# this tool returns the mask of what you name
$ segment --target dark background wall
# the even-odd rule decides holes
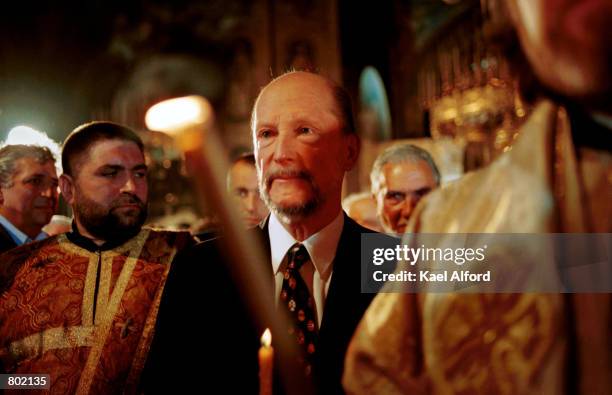
[[[414,108],[414,76],[418,58],[414,48],[414,35],[442,17],[431,10],[447,10],[451,8],[439,0],[386,1],[264,0],[212,0],[208,1],[166,0],[140,1],[90,0],[49,2],[19,1],[4,9],[0,16],[0,140],[16,124],[25,124],[47,132],[51,137],[60,140],[77,124],[93,119],[110,118],[143,128],[142,117],[148,105],[165,97],[198,91],[207,94],[219,112],[223,130],[230,144],[240,144],[247,110],[260,86],[288,67],[307,64],[343,82],[357,100],[359,75],[366,65],[373,65],[380,72],[386,87],[393,119],[393,135],[397,137],[424,135],[419,110]],[[233,97],[237,91],[246,93]]]

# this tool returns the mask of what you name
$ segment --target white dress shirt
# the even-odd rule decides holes
[[[29,242],[34,241],[32,239],[16,227],[7,219],[4,216],[0,215],[0,223],[7,231],[17,246],[19,246]],[[35,241],[41,240],[49,236],[44,232],[40,232],[34,240]]]
[[[299,272],[308,286],[315,302],[319,328],[322,320],[324,306],[333,272],[333,262],[344,223],[343,213],[341,209],[337,217],[321,230],[302,242],[310,256],[310,262],[303,265]],[[291,246],[298,242],[293,237],[282,225],[272,212],[269,219],[268,229],[271,247],[271,257],[273,272],[275,276],[275,299],[278,304],[282,287],[284,267],[287,263],[285,257]]]

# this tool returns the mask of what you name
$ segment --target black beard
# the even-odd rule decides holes
[[[124,193],[115,201],[111,204],[110,209],[104,207],[82,195],[77,197],[74,208],[75,215],[79,220],[82,226],[93,236],[98,239],[111,242],[127,240],[137,235],[140,231],[147,217],[147,205],[134,195]],[[115,210],[120,201],[138,205],[140,209],[136,214],[131,216],[119,215]]]

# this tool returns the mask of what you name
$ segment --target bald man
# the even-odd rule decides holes
[[[343,393],[340,381],[346,349],[356,326],[372,298],[371,294],[361,293],[359,245],[362,233],[372,233],[350,219],[341,209],[342,183],[345,173],[353,167],[358,158],[360,142],[355,130],[349,95],[335,83],[321,76],[305,72],[292,72],[276,78],[262,90],[254,106],[252,117],[252,135],[260,190],[263,199],[272,214],[260,226],[253,229],[253,236],[261,241],[270,258],[265,262],[251,262],[270,274],[269,293],[275,297],[278,314],[287,313],[292,322],[291,336],[300,351],[297,363],[307,383],[318,393]],[[186,374],[184,365],[172,366],[171,361],[183,360],[190,354],[202,352],[215,361],[212,369],[206,371],[206,382],[215,381],[229,392],[254,393],[258,390],[257,351],[261,334],[266,327],[257,326],[250,320],[237,285],[233,283],[225,265],[226,255],[215,243],[204,243],[196,248],[186,264],[176,268],[168,282],[166,297],[162,303],[157,337],[149,364],[154,389],[160,383],[154,378],[167,376],[175,369]],[[210,295],[203,297],[198,305],[209,321],[202,326],[176,325],[190,315],[180,307],[189,306],[194,297],[188,290],[197,288],[201,278],[210,278]],[[182,338],[195,339],[203,336],[215,340],[207,343],[191,342],[191,348],[178,348],[172,339]],[[277,361],[277,366],[296,361]]]

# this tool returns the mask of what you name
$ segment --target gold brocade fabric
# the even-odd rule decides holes
[[[13,250],[1,256],[0,271],[0,358],[7,373],[50,373],[51,393],[103,394],[135,391],[149,348],[163,286],[176,252],[191,240],[189,234],[143,229],[139,234],[122,245],[107,251],[91,252],[69,241],[65,234]]]
[[[422,293],[416,294],[382,293],[375,298],[356,331],[347,354],[343,384],[349,394],[612,394],[612,308],[610,294],[450,294]],[[410,231],[424,233],[512,233],[611,232],[612,162],[609,152],[581,152],[578,160],[572,142],[568,118],[564,109],[542,101],[524,125],[519,139],[511,150],[486,168],[466,175],[460,180],[430,194],[420,203],[411,219]]]

